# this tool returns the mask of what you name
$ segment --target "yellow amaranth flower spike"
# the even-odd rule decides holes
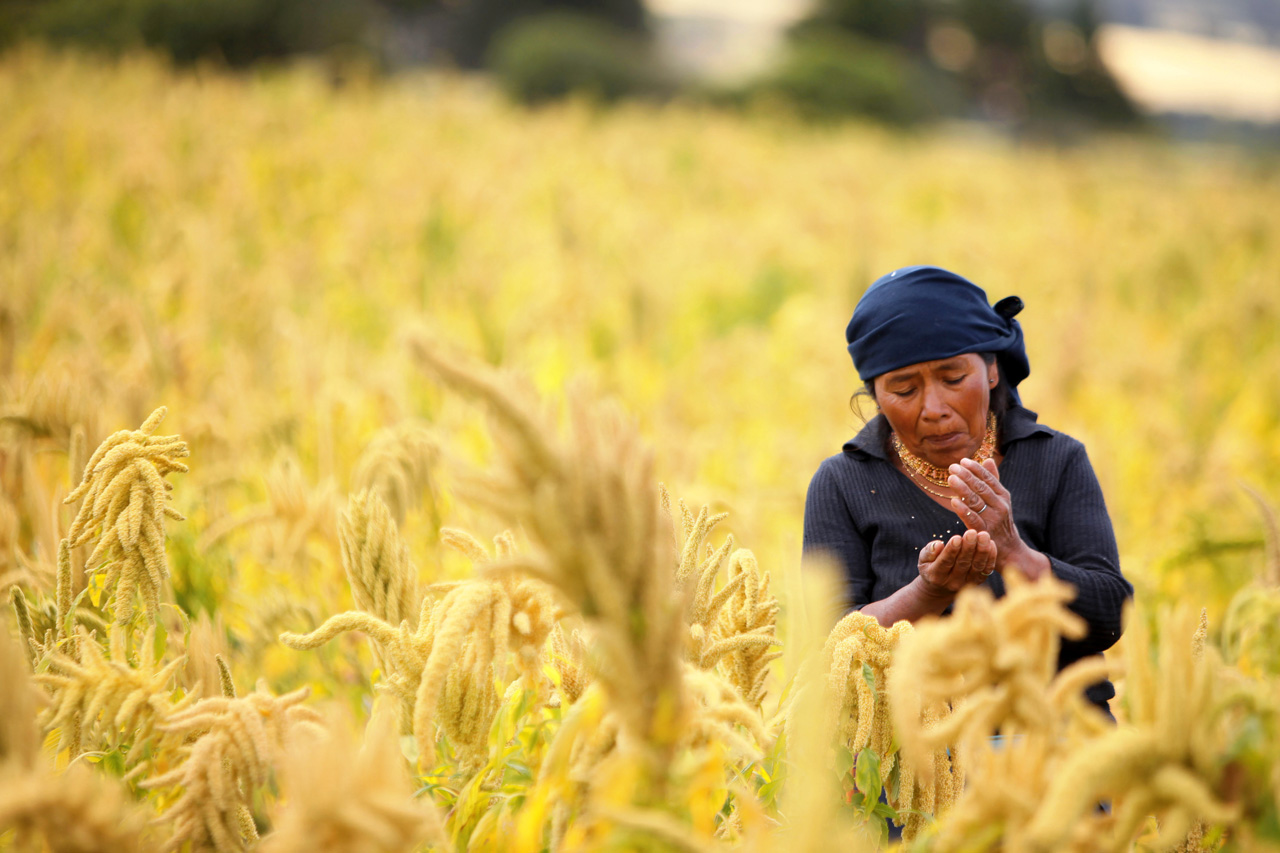
[[[538,689],[541,682],[540,654],[555,619],[555,609],[543,584],[526,579],[503,577],[493,580],[474,580],[455,585],[440,600],[425,599],[416,630],[404,620],[398,628],[368,613],[354,611],[334,616],[308,635],[281,634],[280,641],[298,650],[316,648],[341,633],[359,629],[376,643],[388,667],[384,688],[400,697],[406,709],[412,709],[413,730],[418,742],[422,766],[427,769],[436,761],[432,723],[437,723],[458,749],[466,766],[482,765],[487,753],[487,735],[500,703],[499,683],[505,686],[508,652],[514,652],[517,667],[532,688]]]
[[[72,608],[72,569],[69,540],[64,538],[59,542],[58,563],[56,582],[56,613],[55,640],[60,641],[67,637],[67,618]]]
[[[314,631],[302,635],[290,632],[282,633],[278,638],[283,644],[297,650],[308,650],[320,647],[341,634],[351,631],[364,632],[380,651],[387,666],[387,678],[378,687],[399,697],[406,709],[412,709],[417,699],[423,671],[433,651],[435,638],[432,600],[425,599],[416,630],[410,628],[408,622],[403,622],[396,628],[373,615],[362,611],[351,611],[330,617]],[[427,731],[415,731],[421,749],[434,740]]]
[[[119,430],[100,445],[87,464],[81,484],[66,497],[65,503],[83,502],[67,536],[71,549],[99,539],[85,566],[105,570],[104,592],[112,601],[116,623],[124,624],[134,615],[134,594],[141,597],[148,621],[154,621],[162,587],[169,574],[165,552],[164,516],[181,520],[182,516],[168,504],[170,484],[162,478],[169,473],[189,471],[178,459],[189,455],[187,444],[176,436],[152,436],[167,412],[163,406],[151,414],[138,431]]]
[[[39,374],[24,382],[19,373],[19,380],[7,389],[8,404],[0,409],[0,422],[9,427],[16,427],[26,438],[51,440],[61,449],[72,444],[76,430],[97,433],[100,394],[92,389],[92,384],[85,381],[85,376],[65,369],[58,371]]]
[[[441,817],[427,797],[415,800],[406,762],[400,751],[395,711],[384,701],[376,702],[361,746],[350,733],[351,722],[339,718],[323,728],[300,731],[289,746],[284,760],[282,787],[286,800],[273,832],[264,840],[263,853],[364,853],[387,850],[407,851],[416,849],[421,842],[430,841],[439,851],[449,848]]]
[[[676,570],[676,581],[682,584],[695,576],[701,577],[708,562],[714,562],[718,566],[723,564],[724,557],[732,547],[732,536],[728,537],[726,543],[715,556],[701,561],[699,556],[709,535],[716,525],[728,517],[728,513],[711,513],[709,507],[703,506],[695,517],[684,501],[680,500],[678,504],[680,512],[680,522],[679,529],[672,518],[672,530],[682,529],[683,535],[676,543],[679,560]],[[670,504],[665,487],[662,487],[663,506],[670,515]]]
[[[560,690],[567,704],[576,703],[592,680],[585,661],[586,649],[586,642],[580,630],[576,629],[567,633],[558,623],[551,631],[548,652],[549,664],[557,671]]]
[[[720,667],[747,702],[759,710],[765,695],[764,683],[771,662],[781,656],[781,652],[770,652],[771,648],[780,647],[781,643],[776,636],[779,602],[769,591],[769,573],[761,574],[757,561],[750,551],[741,548],[730,557],[728,586],[738,585],[727,604],[720,612],[717,624],[717,634],[722,637],[758,637],[770,639],[768,644],[756,640],[732,649],[720,660]]]
[[[410,563],[408,550],[401,540],[396,526],[387,507],[376,493],[361,492],[350,498],[339,526],[339,537],[343,565],[350,583],[356,607],[372,614],[394,626],[407,619],[412,626],[416,621],[421,602],[415,568]]]
[[[1011,735],[1041,730],[1058,713],[1049,703],[1047,690],[1056,673],[1060,636],[1079,638],[1085,630],[1084,622],[1064,607],[1074,594],[1070,587],[1050,577],[1034,582],[1023,581],[1012,572],[1007,579],[1008,593],[997,602],[985,588],[967,589],[957,598],[951,617],[927,623],[902,645],[888,683],[895,710],[894,724],[903,740],[903,749],[920,760],[925,752],[954,743],[970,751],[997,731]],[[954,710],[938,725],[922,730],[920,719],[924,709],[947,703]]]
[[[741,761],[750,762],[762,759],[767,738],[758,708],[748,704],[732,684],[714,672],[686,665],[685,680],[694,701],[694,709],[686,731],[682,738],[682,747],[699,747],[718,744],[726,746]]]
[[[958,791],[954,774],[947,785],[955,802],[930,845],[938,853],[986,849],[1089,851],[1112,850],[1111,817],[1096,811],[1097,799],[1087,803],[1059,828],[1048,848],[1032,828],[1059,778],[1080,782],[1076,776],[1064,776],[1062,762],[1077,753],[1094,761],[1097,739],[1115,730],[1084,696],[1085,688],[1113,673],[1103,658],[1086,658],[1056,673],[1059,636],[1082,630],[1077,619],[1065,609],[1071,590],[1051,577],[1032,582],[1011,575],[1006,596],[997,602],[981,589],[961,593],[951,618],[921,623],[901,645],[888,680],[903,754],[917,755],[951,742],[953,755],[963,756],[965,788]],[[990,739],[998,731],[1005,736],[998,745]]]
[[[521,561],[513,534],[507,530],[494,537],[494,554],[490,554],[477,539],[464,531],[453,528],[442,528],[440,534],[441,542],[467,556],[483,579],[498,583],[511,606],[506,647],[514,655],[517,670],[525,680],[527,686],[541,693],[542,683],[540,671],[547,640],[563,613],[552,588],[543,582],[522,577],[511,567],[519,565]],[[500,680],[506,683],[505,660],[499,654],[496,660]],[[499,631],[497,622],[493,631]]]
[[[1023,736],[999,749],[982,749],[965,757],[966,786],[940,824],[938,834],[931,848],[938,853],[1001,848],[1013,851],[1024,850],[1023,830],[1039,806],[1046,779],[1050,778],[1059,748],[1052,734],[1037,733]],[[1063,850],[1074,849],[1065,843]],[[985,845],[979,839],[989,839]]]
[[[124,629],[116,627],[111,630],[109,659],[93,638],[81,632],[77,639],[79,661],[57,650],[51,654],[49,671],[36,676],[36,680],[50,691],[54,703],[41,715],[40,722],[45,731],[59,730],[61,734],[61,748],[70,748],[73,758],[82,750],[112,749],[128,745],[130,762],[134,761],[170,716],[190,704],[190,697],[175,702],[172,697],[176,673],[185,662],[181,657],[162,667],[149,655],[154,648],[154,638],[149,632],[140,644],[141,658],[135,665],[126,658]]]
[[[1280,588],[1280,521],[1275,510],[1260,491],[1242,482],[1242,487],[1259,509],[1263,522],[1265,534],[1264,546],[1265,560],[1262,576],[1258,579],[1262,584],[1273,589]]]
[[[886,630],[873,618],[856,611],[845,616],[831,631],[823,651],[828,673],[828,686],[832,701],[828,708],[824,730],[836,731],[840,741],[855,754],[868,746],[878,752],[887,764],[881,769],[887,773],[891,733],[887,727],[876,721],[887,717],[888,703],[882,699],[877,703],[876,691],[883,691],[886,675],[901,637],[911,631],[911,623],[903,621]],[[871,743],[873,731],[881,738],[883,742]],[[869,684],[865,673],[869,670],[874,684]]]
[[[420,503],[424,493],[430,494],[432,483],[431,472],[439,456],[439,450],[427,429],[419,425],[409,424],[382,430],[372,440],[361,455],[352,478],[352,490],[377,495],[386,506],[397,525],[403,525],[408,511]]]
[[[1196,818],[1186,837],[1178,847],[1176,853],[1193,853],[1202,849],[1204,837],[1208,828],[1206,824],[1202,818]],[[1207,608],[1201,608],[1199,624],[1192,638],[1192,660],[1198,662],[1204,659],[1205,645],[1208,634],[1209,626]]]
[[[1183,841],[1198,819],[1208,825],[1230,826],[1240,817],[1239,805],[1223,802],[1216,792],[1224,774],[1230,728],[1221,724],[1224,715],[1232,713],[1231,703],[1221,700],[1232,695],[1212,650],[1187,639],[1195,634],[1196,617],[1190,607],[1160,614],[1161,638],[1153,650],[1150,630],[1142,620],[1131,620],[1125,639],[1126,684],[1125,688],[1126,724],[1098,735],[1086,749],[1077,750],[1062,760],[1027,832],[1028,849],[1052,851],[1096,802],[1110,797],[1114,802],[1113,846],[1126,845],[1139,830],[1148,815],[1157,815],[1161,833],[1154,846],[1166,849]]]
[[[22,655],[33,665],[38,661],[44,651],[44,646],[36,635],[36,631],[32,619],[29,605],[21,587],[15,586],[10,589],[10,601],[15,613],[18,626],[18,639],[22,647]]]
[[[504,560],[505,567],[524,572],[551,584],[582,616],[600,653],[591,659],[595,675],[636,747],[655,752],[653,767],[666,767],[687,710],[679,652],[685,624],[669,567],[670,545],[664,545],[662,509],[652,473],[652,454],[643,447],[636,430],[616,408],[592,406],[581,393],[569,396],[567,426],[563,434],[527,387],[485,368],[447,358],[421,336],[411,343],[419,363],[446,383],[482,401],[489,410],[491,428],[503,457],[496,474],[472,477],[466,490],[527,532],[535,547],[532,555]]]
[[[221,654],[216,654],[215,659],[218,672],[220,690],[223,698],[236,699],[237,693],[229,666]]]
[[[825,729],[835,734],[837,741],[855,755],[868,748],[880,756],[880,775],[885,784],[890,804],[905,814],[910,810],[936,816],[950,807],[963,779],[956,752],[947,743],[912,752],[896,749],[893,722],[894,707],[886,685],[897,667],[896,658],[902,642],[914,632],[910,623],[902,620],[886,630],[876,619],[856,611],[845,616],[830,632],[823,653],[828,674]],[[925,825],[925,814],[910,814],[904,824],[904,838],[912,840]],[[888,780],[896,768],[898,776],[897,793],[893,792]],[[927,708],[926,713],[932,723],[935,709]]]
[[[439,610],[433,613],[434,637],[432,652],[425,662],[415,697],[413,729],[418,739],[422,768],[429,769],[435,761],[434,739],[430,734],[430,724],[436,721],[458,746],[462,763],[469,768],[482,765],[487,752],[487,734],[500,704],[497,663],[505,664],[511,604],[496,584],[470,583],[453,590],[439,605]]]
[[[176,850],[189,841],[193,850],[213,850],[219,853],[240,853],[255,836],[248,814],[255,790],[268,783],[270,771],[277,766],[295,724],[318,722],[318,714],[300,704],[311,692],[307,687],[279,697],[270,695],[261,684],[259,690],[240,699],[208,698],[172,715],[158,729],[195,740],[183,749],[185,760],[171,771],[145,780],[143,788],[181,787],[182,793],[165,812],[165,817],[173,822],[173,835],[166,849]]]
[[[147,815],[129,801],[121,785],[77,762],[61,774],[39,769],[16,773],[13,767],[0,767],[0,831],[13,830],[15,850],[47,850],[53,853],[152,853],[157,849],[146,833]]]
[[[478,540],[468,532],[454,528],[444,527],[439,530],[440,542],[452,548],[470,559],[473,563],[478,564],[491,561],[492,557]]]
[[[776,658],[768,654],[768,648],[779,645],[774,630],[776,603],[771,615],[766,607],[759,613],[753,611],[749,618],[740,610],[749,596],[758,597],[759,582],[755,560],[748,550],[733,551],[734,541],[731,534],[717,550],[706,544],[706,539],[714,525],[728,514],[711,515],[707,507],[703,507],[695,518],[680,500],[681,518],[693,521],[684,525],[685,541],[676,548],[681,558],[676,567],[676,583],[684,587],[688,602],[686,614],[687,628],[684,650],[686,661],[701,669],[711,669],[728,656],[735,662],[730,670],[736,670],[743,661]],[[731,575],[728,582],[717,591],[716,581],[727,560],[731,563]],[[763,679],[763,673],[748,672],[744,669],[741,674],[742,684],[758,675]],[[739,609],[736,615],[726,614],[725,607],[732,601],[736,601]],[[670,502],[663,488],[663,506],[669,510]],[[703,548],[707,553],[699,564],[697,554]],[[752,583],[752,593],[743,591],[748,583]],[[752,689],[740,687],[746,697]],[[677,526],[672,518],[673,531]]]
[[[1205,645],[1209,629],[1207,609],[1201,608],[1199,622],[1196,630],[1192,638],[1192,660],[1199,661],[1203,659],[1205,651]]]

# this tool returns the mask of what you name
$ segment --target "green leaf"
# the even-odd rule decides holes
[[[168,632],[162,621],[164,620],[157,619],[154,625],[153,644],[152,652],[154,659],[158,661],[163,659],[167,650],[168,640]]]
[[[857,760],[855,772],[855,784],[858,790],[864,794],[863,810],[869,817],[882,792],[882,783],[880,773],[880,760],[878,755],[868,748],[861,751]]]
[[[504,767],[507,772],[504,776],[504,779],[507,783],[514,784],[518,783],[526,785],[533,782],[533,773],[529,766],[521,762],[513,760],[509,760],[504,763]]]
[[[877,801],[872,810],[873,814],[886,819],[898,820],[899,816],[896,810],[886,802]]]
[[[854,767],[855,763],[854,757],[849,749],[845,745],[840,745],[837,750],[836,759],[836,768],[841,779],[846,777]]]
[[[766,804],[771,805],[776,801],[776,797],[782,786],[783,781],[781,777],[775,777],[762,785],[758,792],[758,795],[761,801]]]
[[[878,815],[871,817],[871,821],[877,828],[879,832],[879,840],[876,849],[881,849],[887,846],[889,839],[889,833],[888,822],[882,817]]]
[[[491,808],[483,812],[467,834],[467,849],[484,849],[492,843],[491,837],[494,832],[499,815],[499,809]]]
[[[897,798],[901,796],[901,780],[902,760],[895,761],[887,779],[883,779],[882,783],[888,796],[892,798]]]
[[[102,755],[102,759],[100,763],[102,768],[110,772],[117,777],[123,776],[127,770],[125,757],[118,748]]]

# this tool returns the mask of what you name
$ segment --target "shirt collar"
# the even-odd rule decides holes
[[[843,447],[845,452],[861,456],[868,456],[884,460],[888,460],[887,447],[891,430],[883,414],[878,414],[861,429],[856,437],[845,443]],[[1038,417],[1037,413],[1022,406],[1013,406],[1005,413],[1003,421],[1003,440],[1006,447],[1012,443],[1039,434],[1052,435],[1051,429],[1037,422]]]

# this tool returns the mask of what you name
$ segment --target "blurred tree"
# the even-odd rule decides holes
[[[624,31],[640,36],[648,36],[648,23],[643,0],[459,0],[444,7],[444,48],[455,63],[464,68],[479,68],[484,66],[495,38],[506,28],[520,20],[542,14],[560,12],[598,20]]]
[[[37,38],[57,44],[78,44],[115,53],[142,46],[167,53],[179,64],[215,57],[237,67],[264,59],[279,58],[295,54],[359,47],[378,8],[366,0],[0,0],[0,46],[26,38]]]
[[[927,81],[922,79],[923,69],[903,50],[891,44],[873,41],[832,30],[818,29],[793,39],[777,67],[754,87],[753,96],[784,101],[810,120],[860,115],[892,125],[905,126],[918,121],[928,115],[931,109]]]
[[[793,33],[801,37],[804,33],[828,29],[842,30],[870,40],[888,42],[919,47],[923,42],[927,20],[925,0],[824,0],[816,4],[813,14],[800,23]]]
[[[1138,115],[1099,58],[1094,41],[1097,23],[1093,0],[1077,0],[1062,17],[1042,17],[1029,0],[817,0],[812,13],[792,30],[793,39],[806,39],[823,30],[847,33],[876,43],[891,44],[905,51],[913,63],[947,75],[964,95],[963,113],[1013,123],[1085,119],[1105,123],[1132,123]],[[921,80],[929,77],[912,71]]]
[[[508,94],[518,101],[533,104],[574,94],[581,94],[600,101],[612,101],[628,96],[661,94],[670,87],[650,53],[648,44],[638,36],[598,18],[560,12],[521,17],[502,30],[494,40],[487,56],[487,62]]]
[[[30,37],[60,44],[79,44],[116,53],[140,46],[164,52],[181,64],[213,56],[234,66],[297,54],[355,50],[395,62],[448,61],[465,69],[483,68],[497,35],[514,23],[549,13],[566,13],[597,21],[645,41],[650,34],[643,0],[0,0],[0,47]],[[417,47],[397,57],[388,44],[407,41]]]
[[[1137,120],[1136,110],[1106,67],[1096,49],[1096,38],[1099,22],[1093,2],[1089,0],[1078,0],[1066,18],[1045,23],[1040,31],[1040,40],[1035,65],[1037,90],[1044,93],[1044,97],[1036,99],[1033,104],[1043,103],[1047,109],[1060,109],[1070,113],[1084,114],[1103,122],[1115,124],[1129,123]]]
[[[986,48],[1004,48],[1016,51],[1025,48],[1032,36],[1033,13],[1025,0],[958,0],[953,4],[937,4],[930,22],[947,16],[948,6],[953,6],[955,18],[969,31],[977,43]]]

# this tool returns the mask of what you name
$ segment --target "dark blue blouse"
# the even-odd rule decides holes
[[[1075,586],[1077,597],[1069,608],[1086,620],[1090,632],[1080,640],[1063,640],[1058,668],[1111,647],[1120,638],[1122,607],[1134,592],[1121,573],[1115,536],[1097,479],[1081,442],[1037,423],[1035,412],[1015,406],[1003,417],[1000,480],[1010,494],[1015,523],[1024,542],[1049,558],[1053,575]],[[930,539],[945,539],[966,529],[958,517],[929,498],[891,463],[888,449],[889,425],[879,414],[843,447],[843,452],[824,461],[811,481],[805,506],[804,553],[823,551],[837,558],[847,577],[845,610],[886,598],[918,576],[918,552]],[[1104,707],[1115,691],[1109,681],[1090,687],[1089,698]],[[998,598],[1006,591],[999,573],[985,581]]]

